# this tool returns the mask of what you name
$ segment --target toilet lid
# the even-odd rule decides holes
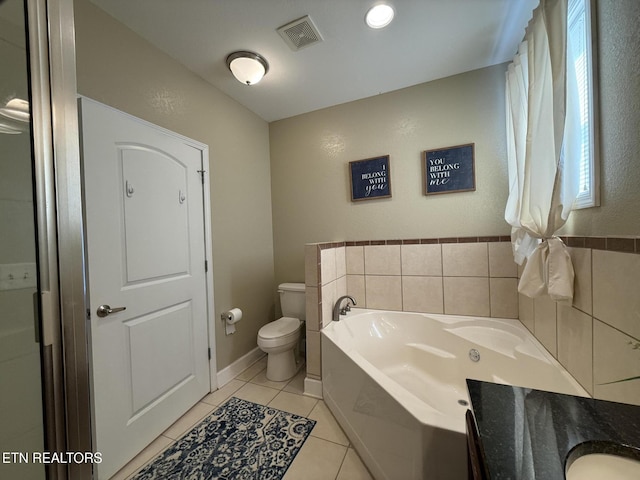
[[[298,318],[288,317],[283,317],[275,321],[269,323],[260,328],[258,335],[265,339],[270,339],[277,338],[291,334],[297,331],[300,325],[300,321]]]

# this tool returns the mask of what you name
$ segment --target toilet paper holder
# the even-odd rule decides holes
[[[235,324],[241,320],[243,315],[242,311],[238,308],[233,308],[227,311],[226,311],[221,314],[221,319],[225,326],[225,334],[230,335],[236,332]]]

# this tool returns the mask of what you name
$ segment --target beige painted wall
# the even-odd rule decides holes
[[[597,0],[597,12],[599,61],[601,153],[601,207],[574,211],[563,232],[568,234],[598,236],[640,235],[640,56],[639,52],[640,44],[640,3],[636,0]]]
[[[506,155],[504,125],[504,65],[499,65],[392,92],[271,123],[270,128],[274,243],[277,281],[304,281],[304,243],[338,240],[391,239],[509,234],[510,229],[503,218],[507,195]],[[423,196],[422,154],[424,150],[475,142],[476,192]],[[351,161],[390,154],[392,198],[351,203],[348,165]]]
[[[256,346],[257,329],[268,321],[273,320],[275,292],[274,280],[268,124],[263,120],[186,69],[86,0],[75,0],[77,52],[77,72],[79,93],[209,145],[210,164],[214,286],[216,329],[216,358],[219,371]],[[220,312],[237,306],[245,312],[235,334],[227,337],[219,318]]]
[[[275,122],[270,125],[276,278],[277,282],[303,279],[303,247],[305,243],[344,240],[508,234],[510,229],[502,217],[507,194],[503,104],[504,66],[496,66]],[[574,211],[561,233],[566,235],[613,236],[640,234],[640,135],[640,28],[636,20],[640,15],[640,3],[636,0],[598,0],[597,6],[600,100],[601,207]],[[477,192],[430,197],[422,196],[420,153],[424,150],[468,142],[476,142]],[[352,203],[349,196],[348,162],[384,154],[391,155],[391,179],[393,198]]]

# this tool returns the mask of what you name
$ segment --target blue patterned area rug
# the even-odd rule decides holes
[[[307,418],[233,397],[232,397],[136,475],[131,480],[234,480],[243,479],[277,480],[282,478],[307,438],[316,422]]]

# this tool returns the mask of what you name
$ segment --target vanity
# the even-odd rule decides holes
[[[472,409],[467,411],[467,428],[469,471],[469,479],[551,480],[598,479],[616,480],[640,479],[640,406],[624,404],[467,379]]]

